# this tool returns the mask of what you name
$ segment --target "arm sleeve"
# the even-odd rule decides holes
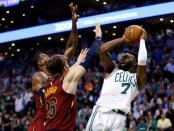
[[[147,64],[147,52],[146,48],[145,41],[146,40],[142,39],[141,38],[140,43],[138,55],[138,65],[142,65],[143,66]]]
[[[80,65],[84,67],[86,71],[90,66],[91,64],[91,60],[92,61],[94,56],[96,56],[99,52],[100,46],[102,42],[102,39],[99,37],[97,37],[96,40],[95,40],[90,48],[88,53],[84,62],[80,64]]]

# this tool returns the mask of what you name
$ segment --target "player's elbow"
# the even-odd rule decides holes
[[[106,53],[106,49],[104,45],[103,45],[101,46],[100,47],[100,52],[101,54]]]
[[[147,53],[142,53],[140,54],[139,52],[138,57],[138,65],[142,66],[140,65],[144,66],[147,65]]]
[[[78,82],[83,75],[79,74],[74,74],[73,78],[72,76],[72,81],[74,82]]]
[[[71,55],[71,56],[75,54],[75,49],[76,48],[72,49],[72,51],[70,55]]]
[[[74,72],[72,77],[72,81],[77,82],[80,80],[80,79],[86,72],[85,68],[81,65],[78,65],[74,71],[72,72]]]
[[[145,58],[140,58],[142,59],[138,59],[138,65],[147,65],[147,59]]]
[[[70,51],[73,53],[75,53],[76,48],[77,47],[73,46],[71,48],[70,46]]]

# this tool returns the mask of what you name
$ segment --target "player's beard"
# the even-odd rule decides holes
[[[46,64],[48,63],[45,61],[40,63],[39,64],[40,70],[47,70]]]

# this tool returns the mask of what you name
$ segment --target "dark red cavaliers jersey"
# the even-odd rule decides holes
[[[44,95],[41,96],[38,94],[42,93],[42,94],[44,93],[44,89],[42,88],[38,91],[40,92],[35,92],[34,95],[36,106],[36,114],[32,122],[27,129],[27,131],[45,131],[44,123],[46,122],[46,112],[44,104],[43,106],[44,102],[45,101],[41,101],[44,99],[40,98]]]
[[[37,93],[34,93],[34,95],[36,106],[36,112],[35,119],[40,118],[41,119],[45,119],[46,121],[46,112],[45,108],[43,104],[44,104],[40,96],[39,97],[39,93],[35,92]],[[39,90],[44,90],[42,89],[41,89]]]
[[[64,91],[62,87],[62,82],[59,80],[55,80],[45,88],[45,98],[47,115],[46,130],[49,131],[74,131],[75,129],[76,122],[77,106],[77,96],[72,94],[69,94]]]

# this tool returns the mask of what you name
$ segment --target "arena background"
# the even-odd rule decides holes
[[[54,31],[50,34],[46,34],[35,37],[24,39],[22,38],[16,39],[19,35],[23,36],[21,31],[18,35],[9,35],[10,31],[21,29],[36,26],[49,24],[66,20],[70,20],[70,11],[69,6],[70,0],[63,1],[57,0],[24,0],[18,1],[4,0],[0,0],[0,131],[25,131],[35,114],[35,105],[31,88],[31,76],[34,71],[32,60],[38,51],[46,52],[50,55],[58,53],[63,53],[70,31],[68,24]],[[173,126],[169,130],[174,130],[174,48],[174,8],[168,10],[168,13],[161,14],[153,16],[141,18],[126,20],[117,21],[115,18],[111,23],[102,23],[103,40],[106,41],[122,36],[125,28],[130,25],[135,24],[139,25],[146,29],[148,35],[148,39],[146,44],[148,53],[148,62],[147,81],[143,90],[132,103],[131,113],[128,114],[125,129],[123,130],[134,131],[145,131],[149,130],[153,131],[157,131],[158,122],[163,112],[167,115],[165,119],[169,119]],[[91,69],[89,69],[87,74],[80,80],[78,87],[78,106],[77,131],[82,131],[84,130],[94,105],[99,96],[103,79],[103,70],[98,57],[93,62]],[[79,20],[84,17],[125,10],[130,9],[137,9],[137,7],[149,7],[152,5],[163,4],[168,2],[172,2],[172,0],[105,0],[80,0],[74,1],[78,6],[78,13],[80,16]],[[78,35],[79,39],[78,48],[74,57],[69,64],[73,64],[80,50],[85,47],[89,47],[94,39],[94,24],[93,24],[86,28],[78,30]],[[122,53],[133,49],[121,46],[112,53],[113,59],[117,59]],[[168,6],[157,10],[150,10],[142,13],[151,15],[156,11],[163,11],[170,7]],[[39,31],[42,32],[46,32],[47,28]],[[171,8],[174,7],[174,3],[170,3]],[[60,33],[57,32],[61,29]]]

